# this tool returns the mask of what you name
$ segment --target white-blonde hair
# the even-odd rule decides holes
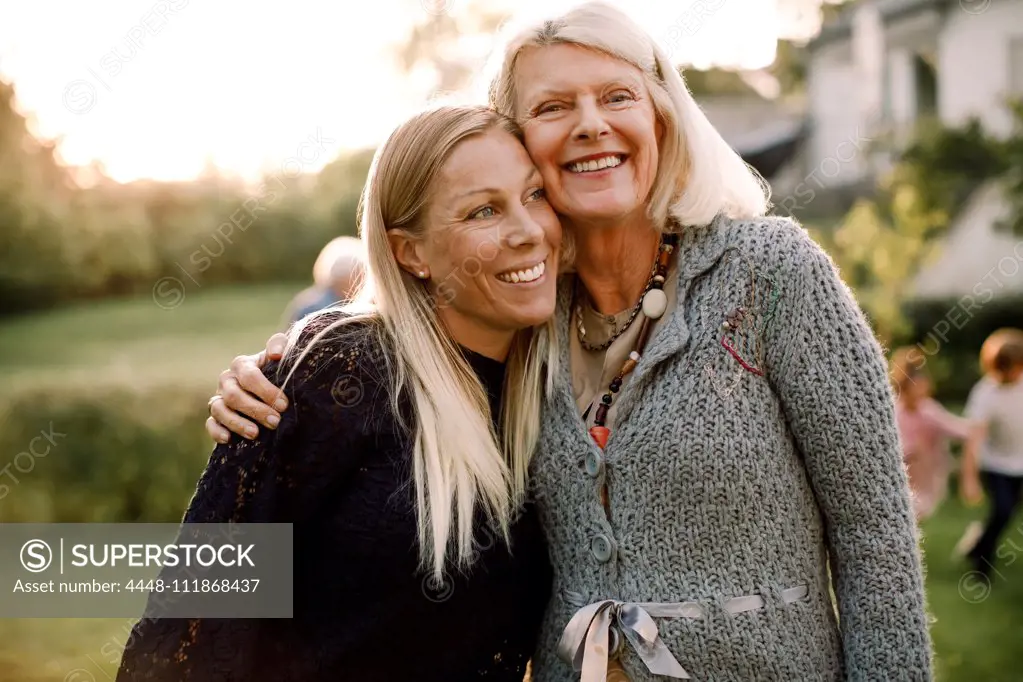
[[[656,226],[666,226],[670,216],[683,225],[706,225],[720,213],[735,219],[763,216],[769,208],[770,186],[728,144],[709,121],[690,93],[681,75],[655,40],[625,13],[605,2],[591,1],[579,5],[559,15],[520,26],[510,22],[502,48],[497,49],[490,67],[489,99],[491,107],[522,122],[523,112],[517,111],[514,72],[516,61],[523,49],[562,44],[578,45],[619,59],[641,70],[650,93],[655,112],[663,127],[663,135],[659,148],[659,167],[648,202],[648,213]]]
[[[557,357],[553,321],[517,332],[506,363],[500,443],[492,424],[489,403],[484,387],[443,326],[437,308],[443,304],[426,284],[399,267],[387,235],[399,229],[416,239],[430,238],[426,217],[440,171],[456,147],[465,140],[498,129],[521,138],[521,131],[513,121],[483,106],[444,106],[422,112],[399,126],[375,154],[359,206],[360,233],[368,255],[367,277],[358,302],[346,309],[351,314],[319,331],[296,359],[291,373],[316,343],[341,324],[369,318],[380,321],[381,337],[394,361],[390,373],[393,378],[392,407],[399,416],[399,397],[405,388],[415,410],[416,424],[407,426],[413,435],[413,471],[421,562],[440,578],[450,552],[460,569],[469,566],[474,555],[473,523],[476,510],[482,510],[507,541],[509,523],[526,496],[528,465],[538,438],[541,405],[551,390]],[[293,346],[302,329],[292,329],[289,346]],[[316,319],[316,315],[306,318],[303,326]]]
[[[333,239],[325,245],[319,254],[313,266],[313,275],[314,283],[319,287],[325,289],[330,288],[337,278],[338,272],[342,268],[348,271],[357,271],[365,259],[365,250],[363,244],[359,239],[349,236],[341,236]]]

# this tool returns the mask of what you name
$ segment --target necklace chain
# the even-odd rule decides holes
[[[650,275],[638,300],[631,310],[628,318],[623,325],[612,334],[602,343],[597,344],[587,341],[585,327],[583,321],[583,310],[578,293],[579,279],[576,280],[576,304],[575,309],[578,337],[583,348],[589,351],[605,351],[631,326],[642,309],[644,297],[653,286],[658,269],[657,256],[655,256]],[[662,237],[661,246],[657,249],[659,255],[666,240]]]
[[[666,280],[670,258],[678,243],[677,236],[667,234],[662,236],[651,276],[638,305],[633,311],[630,320],[634,319],[648,298],[650,305],[644,312],[644,316],[639,332],[629,356],[610,383],[605,393],[590,406],[597,405],[593,426],[589,430],[589,434],[601,451],[605,450],[611,430],[605,424],[615,396],[622,388],[624,380],[639,364],[654,322],[663,316],[667,307],[667,298],[663,291]],[[606,477],[600,484],[598,491],[598,498],[608,520],[612,522],[608,481]],[[580,328],[580,340],[584,342]],[[604,347],[613,341],[614,337]]]

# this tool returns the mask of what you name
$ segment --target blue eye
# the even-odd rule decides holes
[[[545,192],[544,188],[539,188],[530,194],[530,200],[534,201],[539,200],[545,198]]]
[[[484,219],[494,217],[496,214],[492,206],[485,206],[473,212],[469,217],[471,219]]]
[[[630,92],[626,90],[617,90],[610,94],[607,99],[608,103],[613,104],[626,104],[635,101],[635,96]]]
[[[557,103],[547,103],[538,107],[535,111],[535,115],[540,115],[548,113],[554,113],[562,109],[562,105]]]

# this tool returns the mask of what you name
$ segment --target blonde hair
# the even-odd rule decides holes
[[[337,276],[336,269],[342,267],[348,269],[357,270],[365,258],[365,250],[362,242],[358,238],[347,236],[341,236],[333,239],[322,249],[313,266],[313,278],[316,285],[325,289],[331,287]]]
[[[495,52],[495,60],[490,66],[489,101],[499,112],[520,120],[522,112],[517,112],[514,70],[517,58],[524,48],[562,44],[573,44],[603,53],[633,65],[643,73],[656,114],[664,129],[659,151],[659,167],[648,203],[649,214],[655,225],[665,226],[672,217],[682,225],[707,225],[719,214],[738,219],[763,216],[769,208],[770,187],[727,143],[709,121],[691,95],[681,75],[651,36],[619,9],[602,2],[586,2],[558,16],[535,22],[517,30],[512,28],[503,48]]]
[[[982,345],[980,353],[980,363],[982,372],[999,380],[1015,365],[1023,364],[1023,331],[1015,328],[1001,328],[991,334]]]
[[[465,140],[498,128],[521,138],[521,132],[514,122],[483,106],[446,106],[422,112],[398,127],[375,153],[359,206],[360,233],[368,255],[366,290],[359,296],[361,303],[346,308],[352,314],[318,332],[295,362],[296,367],[314,344],[339,325],[369,318],[380,320],[383,340],[394,359],[392,407],[399,414],[398,397],[405,388],[417,413],[414,428],[413,465],[420,559],[440,579],[450,550],[454,550],[459,569],[470,565],[474,554],[473,522],[476,510],[481,508],[507,541],[510,519],[526,496],[528,464],[538,438],[541,404],[551,391],[557,356],[553,321],[517,332],[507,361],[501,420],[504,440],[498,445],[485,389],[444,327],[437,312],[438,302],[425,283],[400,268],[389,243],[388,232],[401,229],[416,238],[429,238],[426,214],[439,172],[455,148]],[[302,329],[292,329],[289,346],[293,346]],[[372,308],[359,308],[372,297]]]
[[[924,369],[925,359],[916,346],[899,347],[893,352],[890,362],[890,374],[892,383],[897,395],[901,396],[906,389],[920,378],[926,378],[927,374]]]

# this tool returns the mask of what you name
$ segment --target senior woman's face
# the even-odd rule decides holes
[[[527,149],[543,176],[549,199],[553,207],[568,218],[596,220],[622,219],[645,207],[657,173],[660,127],[641,71],[628,63],[599,52],[570,44],[561,44],[539,48],[527,48],[520,53],[515,65],[516,113],[523,124]]]
[[[427,210],[427,237],[422,247],[429,270],[430,284],[446,322],[477,328],[515,330],[543,323],[554,313],[556,291],[556,269],[561,240],[561,226],[544,193],[542,179],[519,140],[498,128],[465,140],[456,147],[441,170]]]

